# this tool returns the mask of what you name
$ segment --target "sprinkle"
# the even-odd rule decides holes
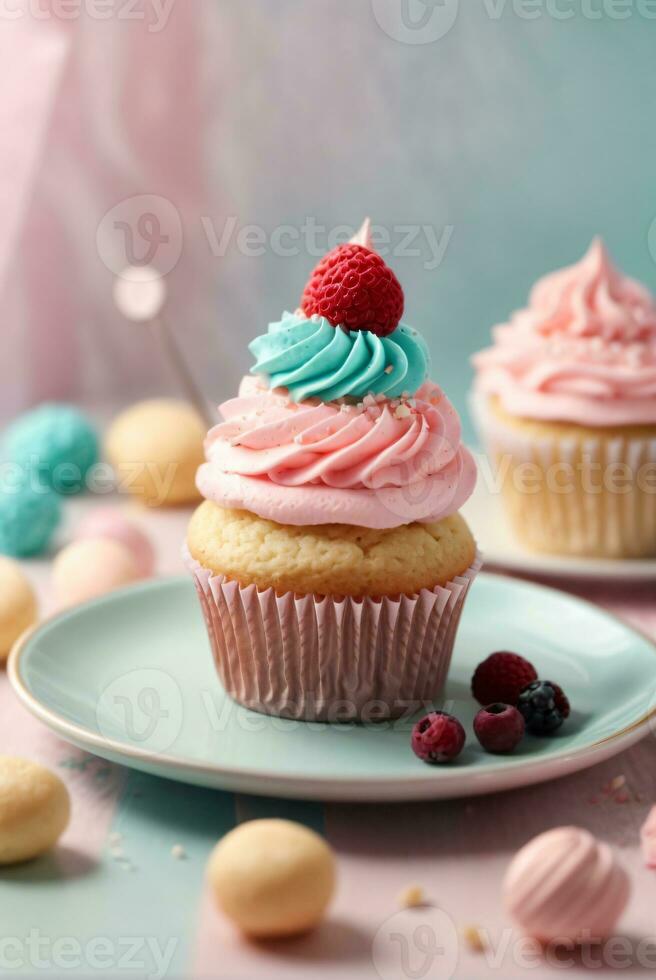
[[[383,393],[375,394],[375,398],[376,402],[381,403],[385,401],[386,401],[386,397]]]
[[[414,908],[425,904],[425,897],[423,889],[417,885],[411,885],[404,888],[398,896],[398,903],[401,908]]]
[[[181,844],[177,843],[171,847],[171,854],[174,859],[178,860],[182,860],[186,859],[187,855],[185,849]]]
[[[374,396],[368,393],[363,400],[363,405],[367,407],[376,404],[376,400]]]
[[[626,777],[623,775],[619,775],[613,778],[609,785],[611,792],[615,792],[620,789],[626,785]]]
[[[484,952],[487,948],[487,942],[479,927],[472,925],[468,925],[462,931],[462,936],[469,948],[476,952]]]
[[[407,405],[401,404],[397,406],[394,412],[395,418],[400,419],[408,417],[411,415],[411,412]]]
[[[384,372],[386,374],[391,374],[393,370],[393,365],[389,365],[385,367]]]

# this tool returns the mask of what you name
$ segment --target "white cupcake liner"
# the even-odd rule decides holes
[[[191,557],[185,547],[184,556],[198,592],[218,673],[225,690],[234,700],[258,712],[296,719],[331,721],[368,721],[399,717],[429,705],[440,695],[449,669],[455,637],[466,594],[481,565],[480,555],[465,572],[443,586],[396,598],[361,598],[300,595],[289,592],[279,595],[271,588],[260,591],[253,585],[242,587],[236,582],[211,572]]]
[[[631,435],[604,438],[603,434],[583,438],[572,435],[535,435],[505,424],[490,408],[488,397],[476,392],[470,403],[473,418],[487,454],[495,465],[492,472],[496,490],[502,494],[518,536],[536,549],[568,554],[607,557],[645,557],[656,554],[656,438]],[[512,468],[521,463],[534,464],[546,475],[552,466],[555,486],[559,473],[571,488],[567,493],[544,485],[539,493],[528,493],[506,475],[498,459],[509,456]]]

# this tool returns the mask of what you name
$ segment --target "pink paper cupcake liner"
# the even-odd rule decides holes
[[[368,721],[399,717],[431,704],[442,692],[450,664],[455,637],[466,594],[481,565],[480,555],[466,571],[443,586],[396,598],[361,598],[286,594],[278,595],[272,588],[260,591],[253,585],[244,587],[203,567],[185,551],[185,558],[199,596],[219,677],[228,695],[251,710],[283,717],[308,720],[341,721],[353,720]]]

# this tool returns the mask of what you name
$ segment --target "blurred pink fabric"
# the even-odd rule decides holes
[[[203,155],[208,74],[202,59],[203,13],[198,3],[129,4],[130,16],[98,19],[103,7],[81,4],[72,20],[61,19],[61,4],[41,1],[35,17],[33,4],[3,12],[0,34],[0,76],[3,81],[0,108],[0,210],[3,232],[0,242],[0,422],[38,399],[74,397],[97,405],[115,403],[175,384],[147,330],[126,324],[114,310],[111,295],[114,273],[125,264],[129,244],[140,259],[148,242],[138,242],[139,194],[163,214],[162,234],[172,231],[175,262],[167,277],[170,320],[177,325],[208,325],[212,293],[210,259],[199,218],[209,207]],[[136,227],[126,228],[123,200],[137,196],[128,217]]]

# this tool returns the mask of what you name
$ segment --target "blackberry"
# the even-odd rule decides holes
[[[560,700],[557,696],[555,685],[548,681],[540,680],[535,680],[524,688],[520,694],[517,706],[524,719],[528,731],[536,735],[548,735],[556,731],[562,724],[565,716],[559,707]]]

